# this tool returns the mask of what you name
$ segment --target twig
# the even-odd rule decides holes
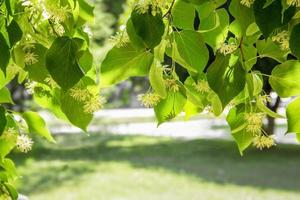
[[[171,14],[172,9],[175,3],[175,0],[173,0],[171,4],[169,9],[168,10],[163,16],[163,18],[167,17],[170,13]]]

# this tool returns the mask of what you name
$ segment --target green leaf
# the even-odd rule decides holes
[[[249,133],[246,132],[245,129],[239,127],[243,127],[245,126],[244,113],[245,111],[244,104],[242,104],[238,106],[231,109],[228,114],[226,119],[230,127],[233,132],[232,135],[235,140],[235,141],[237,144],[241,155],[243,155],[243,151],[250,146],[254,138],[253,134]]]
[[[215,116],[218,116],[222,114],[224,108],[223,107],[222,102],[219,97],[215,92],[213,92],[209,94],[208,99],[211,102],[212,110]]]
[[[279,45],[277,45],[270,39],[266,39],[268,40],[259,40],[256,42],[256,46],[258,53],[261,58],[266,57],[268,57],[273,59],[281,63],[285,61],[287,53],[281,50]]]
[[[287,107],[286,112],[287,118],[288,128],[287,132],[291,133],[295,133],[299,134],[300,132],[300,117],[299,113],[300,107],[300,97],[298,97],[298,98],[291,102]]]
[[[37,86],[36,85],[33,96],[36,103],[43,108],[47,109],[53,113],[56,117],[63,120],[67,120],[67,118],[60,108],[61,107],[60,98],[60,93],[61,95],[60,89],[56,88],[52,89],[48,86],[46,85],[41,85],[41,84]]]
[[[199,31],[197,31],[201,33],[205,32],[208,32],[215,29],[219,27],[220,23],[220,19],[218,13],[214,10],[212,11],[211,11],[207,17],[203,18],[201,18],[201,14],[200,13],[200,18],[201,22],[199,26]],[[197,10],[201,13],[202,12],[202,6],[199,6]],[[206,9],[205,6],[203,9]],[[224,20],[226,20],[225,18]]]
[[[12,100],[10,92],[8,88],[4,87],[5,88],[0,89],[0,104],[5,103],[14,104],[13,100]]]
[[[5,0],[5,3],[8,14],[10,14],[12,16],[13,15],[15,11],[15,7],[17,2],[17,0]]]
[[[142,40],[145,46],[151,49],[158,45],[161,41],[165,28],[162,18],[162,13],[157,13],[154,17],[150,11],[144,14],[139,13],[136,9],[131,13],[131,18],[132,24],[136,33]]]
[[[205,3],[209,1],[210,0],[183,0],[185,1],[196,5],[200,5]]]
[[[209,57],[209,53],[207,48],[200,33],[194,32],[196,31],[183,30],[183,31],[174,33],[176,45],[180,56],[188,65],[189,66],[182,66],[194,72],[202,73],[208,61]]]
[[[16,144],[17,139],[17,135],[15,134],[13,134],[8,137],[0,137],[0,155],[3,160],[11,151],[12,151]],[[6,116],[7,123],[6,128],[12,128],[16,130],[17,130],[18,127],[17,127],[16,123],[12,117],[8,115],[9,116]]]
[[[195,9],[195,8],[192,4],[184,2],[185,1],[179,0],[175,3],[175,4],[172,10],[172,19],[173,25],[177,27],[178,28],[186,30],[194,30],[194,20],[196,16]]]
[[[9,178],[14,179],[17,177],[17,172],[14,162],[12,160],[5,158],[6,159],[1,159],[0,162],[0,166],[9,174]]]
[[[93,57],[92,53],[88,50],[87,50],[83,52],[82,55],[79,60],[79,63],[81,67],[84,71],[86,74],[93,66]]]
[[[253,8],[254,10],[255,20],[258,26],[265,37],[269,37],[270,34],[276,29],[281,27],[285,25],[291,20],[295,13],[295,7],[292,6],[288,8],[285,12],[282,12],[283,8],[281,3],[282,2],[278,0],[273,2],[268,6],[266,7],[265,8],[266,0],[256,0],[254,3]]]
[[[188,100],[187,101],[184,107],[185,116],[185,120],[189,120],[192,116],[196,115],[204,110],[202,109],[201,109],[198,107],[193,103]]]
[[[159,102],[157,106],[154,107],[155,114],[158,121],[158,125],[162,124],[162,123],[170,120],[174,118],[183,111],[183,109],[186,103],[186,96],[181,92],[170,92],[170,90],[167,94],[167,97]]]
[[[229,65],[229,59],[230,58],[219,55],[217,55],[216,59],[209,68],[208,70],[207,77],[209,85],[217,94],[222,103],[224,109],[227,104],[242,91],[245,87],[246,77],[246,73],[243,68],[239,62],[235,65],[231,67]]]
[[[292,30],[291,32],[290,39],[289,43],[290,45],[291,52],[299,59],[300,59],[300,44],[299,46],[300,42],[300,22],[299,24],[295,25]]]
[[[217,8],[221,7],[225,2],[226,4],[226,0],[215,0],[213,1],[207,1],[203,3],[203,4],[199,6],[195,6],[196,9],[199,17],[200,19],[200,21],[202,21],[206,18],[208,18],[211,14],[211,13],[215,12]],[[220,10],[219,8],[218,10]]]
[[[127,35],[129,36],[130,40],[130,41],[132,45],[133,46],[138,49],[145,49],[147,47],[146,44],[144,44],[143,40],[136,32],[133,24],[131,19],[130,18],[127,22],[126,27]]]
[[[10,53],[9,46],[8,46],[4,37],[1,33],[0,31],[0,69],[4,72],[2,73],[6,74],[6,69],[10,59]]]
[[[258,75],[254,73],[249,73],[246,75],[246,79],[247,91],[248,92],[250,97],[254,97],[258,95],[262,92],[263,88],[263,79]]]
[[[205,105],[206,107],[208,103],[207,97],[207,93],[202,93],[196,90],[194,86],[196,83],[190,75],[185,81],[184,84],[186,90],[186,94],[188,101],[189,101],[195,105],[196,107],[204,109]],[[198,81],[201,80],[200,78]]]
[[[252,9],[245,6],[240,3],[240,0],[232,0],[230,4],[229,10],[231,14],[236,20],[236,21],[239,25],[243,33],[246,33],[246,31],[248,27],[252,22],[253,24],[254,18]],[[259,1],[264,1],[262,0],[261,0]]]
[[[71,97],[69,92],[66,92],[66,93],[62,91],[61,96],[61,109],[67,118],[71,123],[77,127],[81,128],[82,130],[86,132],[88,126],[92,120],[93,116],[92,114],[84,112],[84,103],[79,101],[76,101],[72,96]]]
[[[70,38],[66,37],[60,37],[55,40],[46,54],[46,66],[49,72],[52,77],[62,89],[67,90],[74,86],[84,75],[84,74],[78,63],[76,56],[79,48],[76,41]]]
[[[13,187],[15,186],[9,183],[4,183],[5,188],[6,188],[9,193],[10,196],[12,200],[17,200],[18,198],[18,193],[15,187]]]
[[[299,61],[295,60],[289,60],[277,66],[273,69],[273,70],[269,79],[269,82],[272,88],[277,92],[279,96],[284,98],[287,97],[298,95],[300,94],[300,82],[299,84],[300,76],[300,65]]]
[[[248,71],[252,69],[253,65],[255,65],[257,61],[257,51],[256,47],[254,47],[252,43],[244,40],[244,42],[242,43],[240,48],[243,50],[243,59],[245,59],[244,64],[243,66],[246,71]],[[240,58],[241,62],[243,62],[242,57],[241,55]]]
[[[263,112],[270,116],[270,117],[277,118],[285,118],[285,117],[269,109],[261,100],[257,100],[256,104],[259,109]]]
[[[15,20],[12,20],[8,27],[7,26],[7,30],[10,42],[10,46],[13,47],[16,43],[22,39],[23,32],[22,31],[18,24]]]
[[[24,112],[23,115],[22,115],[28,126],[29,132],[35,134],[39,135],[39,136],[43,137],[49,141],[55,143],[55,141],[48,129],[44,120],[38,113],[30,111],[26,111],[28,112]]]
[[[3,106],[0,106],[0,135],[2,134],[5,129],[7,122],[6,115],[6,111]]]
[[[78,0],[79,6],[80,7],[79,11],[79,15],[80,17],[88,22],[93,23],[94,21],[94,13],[93,15],[94,10],[94,6],[92,6],[89,4],[84,0]]]
[[[30,79],[37,82],[44,83],[46,78],[49,77],[49,73],[46,67],[45,54],[46,56],[47,48],[39,44],[35,44],[34,50],[33,52],[37,57],[37,62],[31,65],[26,65],[24,69],[28,72],[29,79]]]
[[[218,9],[216,12],[216,14],[220,20],[220,23],[218,27],[212,30],[203,32],[203,33],[200,34],[203,36],[205,42],[213,48],[215,52],[219,47],[220,43],[223,43],[226,39],[228,32],[229,21],[229,17],[228,12],[224,9]]]
[[[164,98],[168,95],[167,94],[165,83],[163,76],[163,69],[160,63],[158,62],[153,62],[153,63],[150,69],[149,76],[149,80],[152,87],[162,98]]]
[[[147,74],[153,61],[153,54],[148,51],[142,50],[144,51],[137,50],[130,44],[128,44],[119,48],[115,47],[109,51],[106,57],[102,63],[101,70],[101,79],[100,84],[103,86],[107,86],[118,83],[132,76],[143,76]]]

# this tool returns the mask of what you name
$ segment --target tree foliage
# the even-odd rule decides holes
[[[31,111],[20,113],[7,109],[6,104],[13,104],[10,92],[5,86],[15,78],[21,84],[26,83],[27,90],[33,95],[35,102],[43,108],[47,109],[60,118],[86,131],[95,111],[102,108],[105,100],[100,94],[100,89],[117,84],[133,76],[149,77],[151,87],[147,93],[138,97],[145,106],[153,107],[159,124],[166,122],[185,112],[187,118],[201,112],[211,113],[217,116],[225,114],[233,136],[241,153],[252,144],[258,148],[268,148],[274,145],[274,138],[262,129],[263,121],[266,115],[276,118],[285,118],[270,110],[266,105],[270,99],[264,89],[266,84],[270,84],[280,97],[300,96],[299,78],[300,34],[300,0],[135,0],[131,2],[132,9],[126,24],[126,28],[121,29],[113,38],[114,46],[108,53],[99,70],[93,63],[93,57],[89,49],[90,43],[88,24],[93,23],[93,6],[83,0],[0,0],[0,156],[0,196],[4,198],[16,199],[18,195],[13,185],[17,177],[14,164],[7,156],[14,149],[24,152],[30,151],[33,142],[29,135],[36,134],[50,141],[55,142],[47,128],[45,122],[38,113]],[[300,102],[298,98],[287,107],[288,132],[299,134],[299,111]],[[264,59],[270,59],[275,63],[270,74],[264,73],[264,69],[271,66],[261,66]]]

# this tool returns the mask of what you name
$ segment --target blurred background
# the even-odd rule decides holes
[[[237,200],[300,200],[300,149],[294,135],[285,135],[286,127],[285,119],[274,121],[266,118],[266,123],[270,130],[274,131],[278,142],[277,146],[263,151],[251,148],[241,157],[235,144],[230,135],[230,131],[223,116],[216,118],[209,115],[199,115],[186,122],[183,115],[170,122],[157,127],[153,110],[142,108],[137,99],[137,95],[148,90],[149,84],[145,78],[133,78],[115,87],[103,91],[108,101],[105,109],[97,113],[88,134],[56,119],[46,111],[40,111],[58,142],[55,146],[37,138],[32,152],[26,155],[18,154],[14,155],[21,178],[19,184],[19,190],[31,200],[178,200]],[[94,0],[95,8],[95,25],[91,26],[92,36],[91,48],[95,58],[95,62],[99,67],[106,53],[111,47],[109,39],[126,21],[129,9],[126,5],[126,0]],[[22,86],[13,83],[9,86],[13,94],[13,98],[18,106],[13,109],[21,110],[36,106]],[[284,107],[289,99],[280,100],[277,96],[269,91],[273,101],[268,107],[284,114]]]

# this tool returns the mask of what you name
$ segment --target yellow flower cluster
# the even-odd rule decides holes
[[[264,148],[269,148],[275,145],[276,145],[274,139],[272,137],[263,135],[259,135],[261,136],[256,136],[253,141],[253,145],[257,148],[261,150]]]
[[[29,152],[32,148],[33,143],[32,139],[27,136],[28,135],[22,134],[20,135],[18,135],[17,140],[16,146],[18,150],[24,153],[25,153]]]
[[[251,112],[249,113],[245,113],[244,115],[244,119],[246,122],[247,123],[246,130],[247,133],[250,133],[254,135],[260,135],[262,131],[261,128],[263,123],[264,113],[255,113]]]
[[[264,96],[259,96],[257,97],[257,101],[260,101],[266,104],[266,103],[270,102],[268,103],[272,102],[272,98],[268,95],[262,95]]]
[[[26,65],[32,65],[38,62],[38,55],[34,54],[36,53],[30,52],[26,52],[28,53],[25,53],[24,57],[24,61]]]
[[[227,43],[225,42],[221,44],[218,50],[221,54],[227,55],[232,53],[236,50],[238,49],[238,45],[235,43]]]
[[[255,0],[241,0],[240,3],[245,6],[250,8],[252,4],[253,4]]]
[[[106,103],[106,99],[103,97],[101,96],[97,97],[99,96],[93,96],[93,97],[89,99],[90,100],[86,102],[84,106],[84,112],[92,114],[97,111],[103,108],[105,103]]]
[[[292,6],[294,6],[299,7],[300,5],[300,0],[287,0],[287,5]]]
[[[71,97],[72,97],[77,101],[83,102],[89,99],[91,96],[90,91],[89,93],[88,89],[78,88],[80,87],[77,87],[70,89],[69,93]]]
[[[157,93],[151,92],[147,92],[146,94],[142,94],[138,95],[138,99],[142,104],[144,106],[149,108],[152,107],[156,106],[159,102],[160,102],[161,98]]]
[[[178,84],[176,79],[166,79],[165,81],[166,87],[169,91],[173,92],[177,92],[181,89],[180,88],[179,84]]]
[[[122,31],[124,32],[118,32],[108,40],[119,48],[124,46],[124,45],[130,41],[126,31]]]
[[[38,54],[37,56],[34,52],[35,47],[33,43],[27,43],[23,45],[22,49],[24,53],[24,63],[27,65],[32,65],[38,62]]]
[[[289,32],[287,31],[283,31],[276,34],[276,35],[272,37],[272,41],[278,43],[280,46],[281,50],[289,50]]]
[[[69,7],[69,6],[60,7],[58,4],[57,6],[53,6],[49,8],[48,6],[47,11],[47,13],[50,17],[51,20],[56,23],[60,23],[63,22],[67,19],[69,15],[72,11]]]
[[[193,83],[193,86],[197,92],[204,93],[206,93],[210,91],[210,88],[207,81],[201,80],[200,79],[197,83]]]
[[[88,89],[77,87],[70,89],[69,93],[71,97],[72,97],[77,101],[81,102],[85,105],[83,106],[85,114],[86,113],[92,114],[95,112],[103,108],[105,103],[106,103],[106,99],[100,95],[98,94],[100,93],[92,94]]]
[[[157,13],[159,13],[161,9],[166,7],[168,2],[167,0],[139,0],[135,3],[135,7],[137,11],[141,14],[143,14],[147,13],[150,9],[151,7],[151,13],[154,17]]]

